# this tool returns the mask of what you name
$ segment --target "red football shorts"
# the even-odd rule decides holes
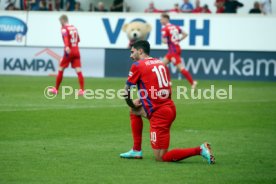
[[[169,52],[165,55],[165,59],[166,58],[176,66],[177,65],[181,63],[181,50],[180,48],[176,48],[176,51],[174,52]]]
[[[67,68],[71,62],[71,67],[74,68],[81,67],[80,56],[79,51],[77,51],[71,50],[71,53],[70,54],[64,53],[63,59],[62,57],[60,64],[60,67]]]
[[[170,128],[176,116],[176,109],[174,104],[173,101],[171,105],[165,105],[159,108],[154,112],[153,113],[150,119],[150,135],[151,145],[153,149],[167,149],[169,148],[170,140]]]

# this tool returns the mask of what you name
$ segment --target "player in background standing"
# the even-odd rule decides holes
[[[130,116],[133,139],[134,139],[134,147],[128,152],[120,154],[120,157],[125,158],[141,159],[142,155],[141,144],[143,123],[142,116],[150,120],[150,136],[151,144],[155,157],[156,161],[171,162],[179,161],[192,156],[201,155],[207,160],[209,164],[213,164],[215,161],[214,157],[211,152],[210,146],[207,142],[200,146],[192,148],[173,149],[168,151],[170,140],[170,128],[176,116],[176,108],[171,98],[171,89],[169,75],[167,72],[166,65],[160,60],[150,57],[150,45],[148,41],[138,41],[133,44],[130,57],[135,61],[131,67],[125,88],[125,98],[127,103],[131,108]],[[130,94],[131,86],[136,85],[140,93],[140,100],[133,101]]]
[[[167,44],[169,49],[168,52],[164,58],[163,62],[164,62],[166,66],[169,62],[172,62],[177,68],[181,73],[188,81],[191,85],[194,90],[196,88],[197,82],[193,80],[193,79],[190,73],[186,70],[181,62],[181,49],[179,43],[179,42],[183,40],[188,36],[185,32],[180,29],[180,27],[172,24],[170,24],[170,18],[168,14],[162,14],[161,17],[160,21],[163,26],[162,31],[162,42]]]
[[[79,35],[77,30],[74,26],[69,24],[68,18],[66,15],[62,15],[59,20],[62,26],[61,30],[64,44],[64,55],[60,63],[59,68],[58,74],[56,78],[56,84],[55,88],[48,89],[51,93],[56,94],[58,93],[58,90],[63,78],[64,69],[68,67],[70,63],[73,69],[74,68],[77,74],[79,82],[80,88],[78,92],[78,93],[81,97],[84,93],[84,80],[83,75],[81,69],[80,54],[78,44],[80,41]]]

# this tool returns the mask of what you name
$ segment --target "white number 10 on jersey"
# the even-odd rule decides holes
[[[160,88],[164,87],[168,87],[169,83],[166,71],[165,66],[161,65],[157,66],[159,67],[155,66],[154,67],[152,70],[154,72],[155,72],[157,77],[159,86]]]

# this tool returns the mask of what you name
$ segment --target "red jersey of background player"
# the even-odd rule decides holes
[[[137,61],[132,64],[127,82],[127,85],[136,85],[140,93],[140,99],[142,103],[143,107],[147,114],[149,119],[152,113],[160,107],[167,104],[169,105],[172,103],[171,96],[170,78],[168,68],[164,65],[162,61],[155,58],[148,58],[146,59]]]
[[[80,41],[79,35],[77,29],[72,25],[64,25],[61,30],[64,43],[64,48],[69,47],[71,51],[72,55],[79,55],[79,49],[78,44]]]
[[[182,31],[179,26],[177,26],[169,23],[167,24],[162,29],[162,37],[166,39],[167,39],[168,49],[169,47],[169,53],[180,53],[181,51],[180,44],[179,46],[180,39],[180,35],[182,32]]]

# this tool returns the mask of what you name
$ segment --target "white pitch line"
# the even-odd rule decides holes
[[[62,105],[58,104],[52,105],[32,104],[17,105],[7,104],[0,104],[0,107],[4,107],[13,108],[11,109],[0,109],[0,112],[7,112],[26,111],[38,111],[47,110],[70,109],[83,109],[108,108],[113,108],[126,107],[128,106],[121,104],[123,105]],[[174,100],[175,104],[178,105],[195,105],[202,104],[221,103],[259,103],[276,102],[276,100],[238,100],[240,101],[234,100],[230,100],[224,101],[226,100],[217,101],[219,100],[213,101],[214,100],[203,101],[199,100],[187,101],[185,99],[182,101],[178,100]],[[19,109],[14,109],[16,108],[21,108]]]
[[[190,104],[188,105],[195,104],[204,104],[221,103],[263,103],[272,102],[276,102],[276,100],[226,100],[228,101],[222,100],[205,100],[207,101],[196,100],[190,101],[192,100],[187,101],[186,102],[184,98],[183,100],[182,103],[176,103],[180,101],[178,100],[174,100],[175,104],[182,104],[180,105],[186,104]]]
[[[125,105],[116,105],[100,106],[75,106],[69,105],[71,106],[60,106],[56,107],[54,106],[50,107],[40,106],[42,107],[36,106],[34,107],[28,106],[28,108],[24,108],[24,106],[16,106],[25,109],[0,109],[0,112],[9,112],[26,111],[35,111],[52,110],[60,110],[64,109],[68,110],[73,109],[87,109],[104,108],[111,108],[128,107]],[[29,108],[30,107],[32,108]]]
[[[80,105],[62,104],[30,104],[31,103],[27,104],[4,104],[0,104],[0,107],[69,107],[67,106],[74,107],[90,107],[94,108],[99,107],[110,107],[127,106],[123,104],[112,105],[108,104],[104,105],[86,105],[78,104]],[[257,99],[251,100],[211,100],[200,100],[194,99],[196,100],[191,99],[185,100],[187,99],[173,99],[176,105],[177,104],[188,104],[211,103],[230,103],[228,102],[235,103],[245,103],[268,102],[276,102],[276,100],[255,100]],[[185,102],[183,103],[177,103],[179,102]]]

